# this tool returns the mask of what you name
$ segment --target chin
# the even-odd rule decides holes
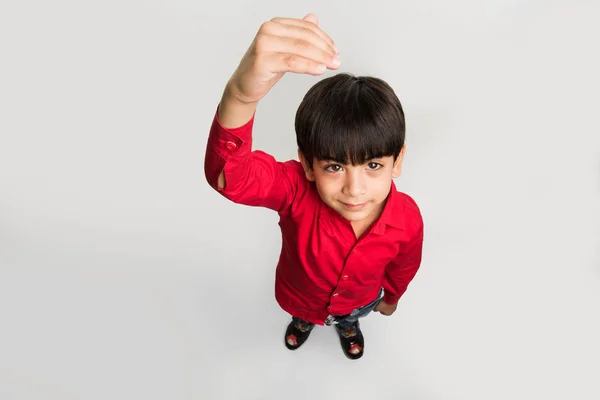
[[[371,210],[361,210],[361,212],[351,212],[341,209],[343,210],[338,210],[338,213],[343,216],[347,220],[355,222],[360,221],[364,219],[369,215],[370,211]]]
[[[343,217],[348,220],[352,222],[356,222],[360,221],[364,219],[369,215],[367,214],[360,214],[362,215],[354,214],[349,214],[351,215],[346,214],[342,214]]]

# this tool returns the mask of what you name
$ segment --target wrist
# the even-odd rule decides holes
[[[256,107],[259,101],[248,101],[241,93],[236,82],[233,78],[229,81],[228,81],[223,92],[221,101],[226,101],[234,105],[242,107]]]
[[[249,103],[241,101],[229,84],[225,89],[219,105],[218,118],[222,126],[226,128],[236,128],[241,126],[248,122],[253,116],[256,110],[257,102],[253,102]]]

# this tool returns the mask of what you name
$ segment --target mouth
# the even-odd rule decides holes
[[[345,208],[349,210],[359,210],[365,207],[366,203],[362,203],[358,204],[347,203],[341,202],[341,203],[344,207]]]

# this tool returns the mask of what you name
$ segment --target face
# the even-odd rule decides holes
[[[300,151],[299,157],[303,165],[307,179],[315,182],[319,194],[322,200],[329,206],[351,222],[368,221],[374,221],[380,214],[391,187],[392,178],[396,178],[400,176],[402,162],[404,157],[405,150],[404,147],[395,162],[392,156],[373,159],[362,165],[353,166],[326,160],[313,160],[311,169]]]

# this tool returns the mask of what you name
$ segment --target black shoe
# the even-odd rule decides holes
[[[295,350],[299,348],[307,339],[312,331],[312,327],[305,331],[298,329],[293,320],[288,326],[286,330],[284,341],[287,348],[291,350]]]
[[[344,329],[340,328],[339,325],[335,325],[336,330],[340,339],[340,343],[343,351],[347,358],[354,360],[361,358],[364,353],[364,338],[360,329],[358,321],[353,325]]]

